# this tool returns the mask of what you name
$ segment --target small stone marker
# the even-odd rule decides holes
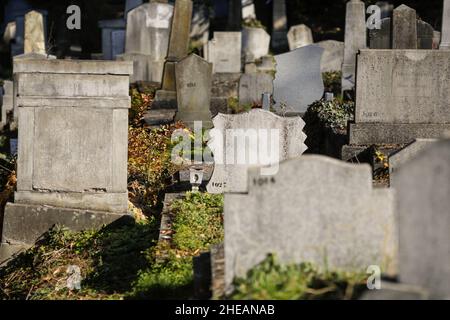
[[[264,176],[254,169],[248,169],[248,191],[244,194],[225,194],[224,210],[225,234],[225,269],[227,290],[231,288],[234,277],[244,277],[247,271],[265,259],[267,254],[274,253],[282,263],[313,263],[323,269],[365,272],[369,265],[379,265],[383,273],[393,275],[396,271],[396,242],[397,238],[395,222],[393,193],[387,189],[372,189],[372,171],[369,165],[355,165],[318,155],[306,155],[281,163],[277,174],[270,177]]]
[[[270,174],[277,169],[280,161],[302,155],[307,148],[304,142],[307,136],[302,132],[305,122],[299,117],[281,117],[263,109],[254,109],[245,113],[234,115],[219,114],[213,119],[214,129],[210,131],[211,140],[207,143],[214,155],[214,171],[207,187],[208,193],[239,192],[245,192],[247,188],[247,168],[252,167],[271,166],[260,170],[265,173]]]
[[[324,49],[324,51],[321,62],[321,72],[341,71],[342,69],[344,50],[344,43],[339,41],[331,40],[321,41],[315,44],[319,46]]]
[[[36,11],[29,11],[25,16],[25,29],[24,50],[24,54],[33,53],[45,55],[46,54],[45,37],[44,22],[43,15]]]
[[[402,5],[394,9],[393,14],[392,37],[392,49],[417,49],[417,24],[416,20],[417,18],[415,10],[405,5]]]
[[[276,73],[274,83],[274,107],[277,113],[304,113],[309,105],[323,96],[324,88],[320,67],[321,60],[324,49],[315,45],[311,45],[293,50],[293,51],[275,56],[276,64]]]
[[[241,44],[242,46],[241,32],[214,32],[214,37],[207,45],[207,61],[213,64],[213,73],[241,73]]]
[[[212,125],[210,108],[211,100],[212,65],[205,60],[195,54],[191,54],[176,64],[175,68],[176,78],[178,111],[177,111],[175,121],[182,121],[192,128],[194,128],[194,121],[202,121],[203,128],[210,128]]]
[[[404,283],[421,286],[429,290],[432,299],[448,299],[450,295],[450,270],[449,266],[450,256],[450,196],[450,140],[444,140],[433,144],[414,159],[405,164],[397,170],[393,187],[396,193],[399,231],[399,280]]]
[[[299,25],[293,26],[289,29],[289,31],[287,35],[289,45],[289,49],[292,50],[308,45],[312,44],[314,43],[311,29],[307,26],[303,24]]]
[[[350,144],[360,145],[373,144],[399,144],[408,143],[417,138],[440,138],[450,127],[450,115],[448,111],[449,105],[447,97],[450,87],[449,75],[447,71],[450,66],[450,52],[439,50],[374,50],[361,50],[358,59],[358,89],[356,93],[355,118],[355,123],[350,124]]]
[[[344,55],[344,60],[342,70],[342,91],[352,90],[355,86],[356,56],[358,50],[366,48],[366,20],[365,4],[359,0],[352,0],[347,3],[346,9],[345,32]]]
[[[254,104],[261,105],[262,102],[261,99],[262,94],[266,92],[272,95],[273,91],[273,80],[271,75],[264,73],[253,73],[251,74],[243,74],[240,79],[239,86],[239,103],[242,105],[250,104],[252,105]]]
[[[253,62],[258,59],[269,54],[269,50],[271,37],[263,28],[244,27],[242,31],[242,49],[245,56],[245,62]]]
[[[394,184],[394,180],[398,169],[406,163],[417,156],[419,154],[423,152],[424,150],[438,141],[438,139],[417,139],[411,143],[404,148],[389,156],[389,173],[390,181],[391,185]]]

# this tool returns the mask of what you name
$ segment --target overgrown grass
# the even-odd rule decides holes
[[[172,241],[167,243],[161,243],[147,251],[148,260],[151,267],[140,273],[139,278],[135,283],[133,295],[138,298],[183,299],[193,298],[193,257],[208,249],[212,245],[222,242],[224,237],[222,216],[223,208],[223,196],[203,193],[187,193],[185,199],[176,201],[172,204],[173,216],[173,234]]]
[[[248,272],[246,278],[238,278],[234,280],[235,291],[230,297],[230,299],[239,300],[292,300],[333,299],[354,299],[364,288],[367,276],[363,273],[321,271],[313,265],[308,263],[285,265],[280,264],[273,255],[269,255],[265,260]]]

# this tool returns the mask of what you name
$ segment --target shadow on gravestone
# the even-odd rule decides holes
[[[293,51],[275,56],[276,64],[276,73],[274,83],[274,98],[275,104],[274,108],[278,114],[300,114],[305,113],[310,104],[322,98],[324,91],[324,86],[321,71],[321,60],[324,49],[316,45],[310,45],[304,47],[293,50]]]

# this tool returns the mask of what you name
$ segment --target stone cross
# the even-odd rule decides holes
[[[359,0],[352,0],[347,3],[346,9],[345,32],[344,55],[344,59],[342,71],[342,91],[351,90],[354,88],[355,82],[356,55],[358,50],[366,48],[367,44],[366,29],[366,19],[365,4]]]
[[[33,53],[45,55],[46,53],[45,35],[43,15],[36,11],[29,11],[25,16],[25,29],[24,50],[24,54]]]

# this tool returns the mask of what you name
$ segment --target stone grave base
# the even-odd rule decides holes
[[[439,138],[444,136],[450,132],[450,124],[393,124],[371,123],[350,123],[349,145],[381,144],[404,144],[409,143],[417,138]]]
[[[164,125],[172,123],[175,116],[176,110],[174,109],[149,109],[144,115],[144,119],[147,125],[149,125],[151,128],[155,128]]]
[[[156,90],[155,98],[152,105],[152,108],[157,109],[177,109],[177,95],[175,91],[159,90],[157,92]]]
[[[429,300],[429,292],[421,287],[413,286],[399,283],[389,282],[382,280],[380,290],[368,290],[363,293],[359,300]]]
[[[39,205],[11,203],[7,203],[5,209],[3,220],[2,241],[0,253],[1,260],[5,260],[18,250],[26,248],[33,244],[46,232],[55,225],[60,225],[75,231],[97,228],[112,223],[117,220],[126,217],[130,217],[129,215],[98,211],[63,208]]]

